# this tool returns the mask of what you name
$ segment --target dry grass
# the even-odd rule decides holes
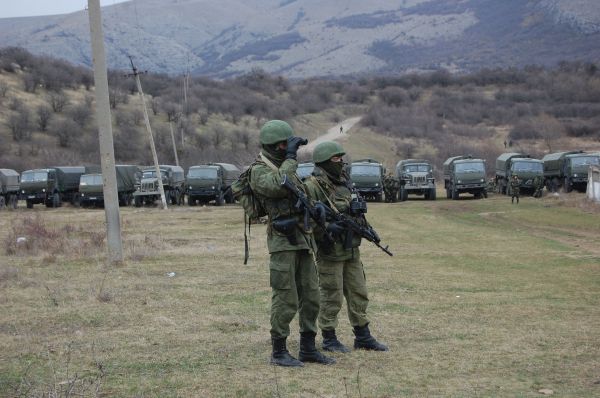
[[[17,395],[14,390],[25,381],[36,387],[32,391],[43,392],[66,379],[66,369],[92,381],[100,379],[101,396],[324,397],[471,396],[538,396],[540,388],[552,389],[557,396],[593,397],[599,394],[600,342],[600,254],[591,247],[600,245],[600,216],[551,200],[523,199],[519,206],[511,206],[509,198],[498,196],[485,200],[435,201],[412,200],[394,204],[372,204],[368,215],[396,255],[390,259],[365,242],[362,254],[371,297],[370,312],[373,333],[392,348],[389,353],[354,352],[336,356],[339,364],[329,367],[310,365],[296,370],[269,367],[269,289],[263,225],[252,225],[250,265],[242,266],[243,243],[241,214],[239,208],[177,208],[166,212],[150,209],[123,209],[123,234],[129,255],[122,267],[108,268],[101,262],[101,253],[92,257],[57,254],[55,262],[39,267],[49,252],[0,255],[0,389],[0,396]],[[96,231],[104,221],[103,211],[64,209],[38,211],[41,222],[64,231],[64,225]],[[5,240],[11,228],[30,213],[22,209],[0,218],[0,242]],[[343,342],[351,344],[352,334],[343,309],[338,334]],[[296,353],[298,326],[292,323],[291,351]]]

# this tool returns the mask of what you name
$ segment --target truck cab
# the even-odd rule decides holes
[[[237,166],[227,163],[207,163],[209,164],[193,166],[189,168],[186,178],[186,192],[188,199],[188,205],[193,206],[199,202],[205,204],[213,200],[218,207],[226,203],[233,203],[234,199],[230,189],[231,185],[239,176],[241,172]]]
[[[179,166],[165,165],[159,165],[160,177],[162,180],[166,201],[173,205],[181,205],[183,202],[185,191],[184,185],[185,181],[183,169]],[[143,205],[153,204],[160,199],[160,195],[158,179],[155,167],[145,167],[142,171],[141,179],[139,187],[133,194],[135,206],[139,207]]]
[[[396,177],[400,182],[401,185],[399,195],[400,202],[407,200],[409,194],[422,195],[427,200],[436,200],[435,181],[433,174],[433,167],[429,161],[421,159],[405,159],[398,162],[396,166]]]
[[[585,191],[587,184],[589,166],[598,166],[600,163],[600,153],[587,153],[583,151],[571,151],[569,152],[558,152],[545,155],[543,159],[544,175],[546,185],[548,190],[556,191],[558,187],[562,186],[564,192],[570,192],[574,189],[581,191]]]
[[[447,159],[444,163],[444,180],[447,198],[458,199],[461,193],[468,193],[473,194],[476,199],[487,197],[487,187],[485,165],[484,159],[475,159],[468,155],[466,156],[458,156]]]
[[[366,199],[370,199],[379,202],[383,201],[383,178],[385,171],[381,163],[372,159],[363,159],[351,163],[348,172],[354,188]]]
[[[504,153],[499,156],[496,161],[496,165],[495,180],[498,193],[505,194],[511,194],[510,181],[513,175],[518,175],[520,182],[520,192],[532,195],[535,191],[534,181],[536,177],[544,178],[543,171],[543,163],[541,160],[532,158],[530,156],[519,153]]]

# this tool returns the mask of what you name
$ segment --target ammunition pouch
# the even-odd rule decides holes
[[[274,230],[284,235],[288,240],[291,245],[298,245],[296,237],[296,230],[298,223],[296,219],[291,217],[289,218],[282,218],[273,220],[271,224]]]
[[[367,213],[367,204],[365,200],[361,198],[353,198],[350,202],[349,212],[351,216],[356,216],[358,215]]]

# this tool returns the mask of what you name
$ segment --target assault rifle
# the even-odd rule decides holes
[[[304,211],[305,216],[305,226],[308,222],[308,217],[312,218],[323,230],[327,239],[330,243],[334,243],[334,238],[326,229],[326,219],[342,223],[349,230],[345,240],[346,244],[351,243],[352,235],[357,234],[375,245],[388,255],[393,257],[393,253],[388,250],[389,246],[382,247],[380,238],[374,229],[368,223],[363,213],[359,215],[361,222],[356,219],[345,214],[336,212],[324,203],[319,202],[318,206],[313,205],[307,195],[303,192],[295,185],[288,180],[287,176],[284,176],[281,185],[290,191],[297,199],[296,208]]]

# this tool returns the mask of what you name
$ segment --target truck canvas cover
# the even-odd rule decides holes
[[[15,171],[11,169],[0,169],[0,193],[17,192],[19,189],[19,174]]]

